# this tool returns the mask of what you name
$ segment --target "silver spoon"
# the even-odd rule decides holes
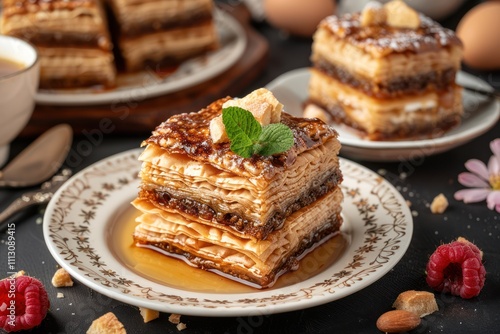
[[[42,183],[56,173],[64,161],[71,147],[73,136],[72,128],[66,124],[62,124],[53,127],[44,133],[12,160],[0,173],[0,186],[13,187],[27,187]]]
[[[11,224],[7,224],[7,219],[29,206],[45,204],[49,202],[55,193],[68,179],[72,174],[70,169],[65,168],[57,174],[52,177],[50,181],[43,182],[39,189],[25,193],[12,202],[4,211],[0,212],[0,233]]]

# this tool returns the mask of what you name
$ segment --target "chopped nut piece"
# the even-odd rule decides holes
[[[99,318],[93,321],[91,325],[85,334],[126,334],[126,331],[123,325],[116,317],[113,312],[108,312]]]
[[[180,322],[181,315],[179,314],[171,314],[169,317],[168,321],[174,324],[179,324]]]
[[[219,143],[228,142],[229,140],[222,120],[222,116],[219,116],[212,119],[209,126],[210,134],[212,140],[214,144]]]
[[[181,331],[187,328],[186,324],[182,323],[178,323],[176,327],[177,327],[178,331]]]
[[[223,108],[234,107],[238,107],[250,111],[259,124],[263,126],[273,123],[279,123],[281,120],[281,114],[283,106],[274,96],[270,91],[264,88],[260,88],[240,99],[227,100],[222,106]],[[228,142],[229,140],[221,115],[212,119],[209,126],[210,134],[212,140],[214,144]]]
[[[441,214],[445,211],[448,206],[448,202],[445,196],[441,193],[433,199],[433,200],[430,207],[432,213],[437,214]]]
[[[238,100],[230,100],[224,103],[223,108],[231,107],[232,106],[236,106],[242,108],[251,112],[257,121],[263,126],[267,125],[271,123],[271,118],[272,106],[268,103],[264,101],[245,101],[243,98]]]
[[[261,102],[261,103],[260,104],[259,102],[248,105],[257,121],[262,125],[267,125],[271,123],[272,111],[272,107],[269,103],[265,102]]]
[[[420,291],[410,290],[404,292],[399,295],[392,306],[398,310],[404,310],[412,312],[416,314],[421,318],[434,312],[438,310],[438,306],[436,302],[434,294],[426,291]]]
[[[274,96],[270,91],[264,88],[260,88],[252,92],[246,96],[240,99],[226,101],[222,107],[225,108],[232,106],[237,106],[251,112],[260,124],[264,126],[273,123],[279,123],[281,120],[281,114],[283,106]]]
[[[381,25],[385,23],[386,19],[386,12],[384,6],[380,2],[376,1],[369,1],[365,6],[362,11],[360,19],[361,24],[363,27],[368,26],[377,25]]]
[[[330,116],[329,115],[325,110],[313,104],[308,104],[305,108],[303,113],[303,117],[306,118],[316,118],[326,123],[329,123]]]
[[[64,269],[60,267],[55,273],[52,279],[52,285],[55,287],[69,287],[73,286],[73,282],[71,277],[68,272]]]
[[[59,299],[64,298],[64,294],[59,292],[57,294],[57,298]]]
[[[254,91],[245,97],[252,101],[264,101],[270,104],[272,108],[271,109],[271,114],[270,123],[279,123],[281,120],[281,116],[283,105],[275,97],[272,92],[265,88],[261,88]]]
[[[398,28],[402,28],[417,29],[420,25],[420,18],[418,13],[413,9],[400,0],[394,0],[389,2],[384,5],[386,14],[386,23],[390,26]]]
[[[159,318],[159,312],[154,310],[149,309],[140,307],[139,309],[140,311],[141,316],[143,317],[144,323],[147,323],[158,318]]]
[[[17,277],[26,275],[25,271],[23,270],[21,270],[17,272],[16,273],[11,275],[10,277],[13,278],[17,278]]]
[[[421,320],[415,313],[403,310],[393,310],[385,313],[380,316],[375,324],[380,331],[388,333],[395,333],[406,332],[414,329],[420,325]]]

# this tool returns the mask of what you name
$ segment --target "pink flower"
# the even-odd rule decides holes
[[[497,138],[490,143],[490,147],[493,154],[490,158],[487,167],[483,162],[476,159],[469,160],[465,163],[465,167],[470,172],[463,172],[458,175],[458,181],[463,185],[471,188],[457,191],[454,195],[456,200],[462,200],[466,203],[473,203],[482,201],[486,199],[487,205],[490,210],[495,210],[500,213],[500,138]]]

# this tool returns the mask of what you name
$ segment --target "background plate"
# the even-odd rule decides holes
[[[280,288],[260,290],[250,293],[203,293],[177,289],[154,282],[123,266],[110,248],[109,231],[119,227],[120,222],[115,219],[117,214],[130,207],[130,201],[135,198],[139,183],[137,176],[141,164],[137,159],[142,149],[136,149],[112,156],[88,167],[71,178],[54,196],[47,208],[44,217],[44,237],[48,248],[57,262],[79,281],[102,294],[129,304],[161,311],[186,315],[209,316],[240,316],[252,314],[268,314],[290,311],[314,306],[342,298],[368,286],[380,278],[396,265],[406,251],[410,243],[413,230],[412,216],[404,199],[396,189],[378,175],[355,163],[341,158],[341,166],[344,176],[342,186],[345,197],[343,207],[344,223],[341,232],[349,242],[347,246],[335,262],[316,275],[299,283]]]
[[[463,95],[464,116],[460,125],[438,138],[431,139],[404,141],[369,141],[358,136],[353,132],[346,129],[341,126],[334,126],[339,133],[339,139],[342,144],[341,155],[351,158],[368,161],[400,161],[440,153],[461,145],[483,134],[496,124],[500,116],[500,101],[493,99],[489,99],[481,95],[464,90]],[[296,116],[301,116],[303,112],[303,104],[308,98],[308,86],[310,75],[308,68],[302,68],[285,73],[266,85],[285,106],[285,111]],[[457,83],[489,90],[494,90],[486,82],[465,72],[459,72],[457,76]]]
[[[208,80],[222,73],[234,64],[242,55],[246,45],[246,35],[241,25],[233,16],[222,10],[215,10],[215,16],[216,25],[221,44],[220,48],[205,55],[185,61],[175,72],[165,77],[158,76],[152,71],[145,71],[135,74],[119,74],[118,87],[110,90],[98,90],[90,88],[65,90],[46,90],[40,89],[36,96],[37,104],[62,105],[88,105],[108,103],[117,103],[137,98],[144,99],[178,91]]]

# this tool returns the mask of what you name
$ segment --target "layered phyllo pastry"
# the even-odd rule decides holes
[[[267,89],[259,89],[240,99],[223,98],[214,102],[198,112],[176,115],[159,125],[144,143],[145,149],[141,155],[142,166],[140,172],[141,186],[133,205],[141,211],[133,237],[137,246],[151,248],[169,256],[180,258],[189,264],[227,277],[258,288],[271,287],[281,274],[297,268],[301,257],[336,234],[342,224],[341,211],[342,192],[339,186],[342,180],[338,156],[340,145],[335,131],[319,119],[296,118],[282,111],[284,106]],[[256,126],[276,143],[289,142],[289,147],[275,154],[262,139],[250,146],[251,152],[239,153],[242,145],[241,138],[228,128],[229,124],[236,124],[257,131]],[[236,109],[248,113],[254,125],[230,113]],[[289,139],[281,138],[287,132]],[[229,117],[235,123],[227,123]]]
[[[2,0],[3,6],[1,24],[1,30],[3,34],[15,36],[27,40],[36,46],[39,53],[41,70],[40,77],[40,88],[61,88],[100,85],[109,87],[114,85],[116,75],[112,45],[109,34],[106,16],[101,1],[97,0],[46,0],[42,1],[20,0]]]
[[[343,16],[330,16],[321,22],[314,36],[311,59],[313,64],[309,86],[309,94],[311,102],[327,111],[333,121],[355,129],[370,140],[388,140],[418,137],[435,137],[459,123],[462,113],[461,91],[455,83],[455,76],[460,67],[462,52],[461,42],[452,31],[444,28],[429,18],[414,11],[402,1],[396,0],[382,5],[376,2],[370,2],[361,13],[347,14]]]
[[[175,65],[184,60],[204,53],[214,49],[218,46],[218,37],[213,17],[213,0],[107,0],[111,6],[118,28],[118,46],[127,70],[139,70],[147,67],[155,69],[159,65]]]

